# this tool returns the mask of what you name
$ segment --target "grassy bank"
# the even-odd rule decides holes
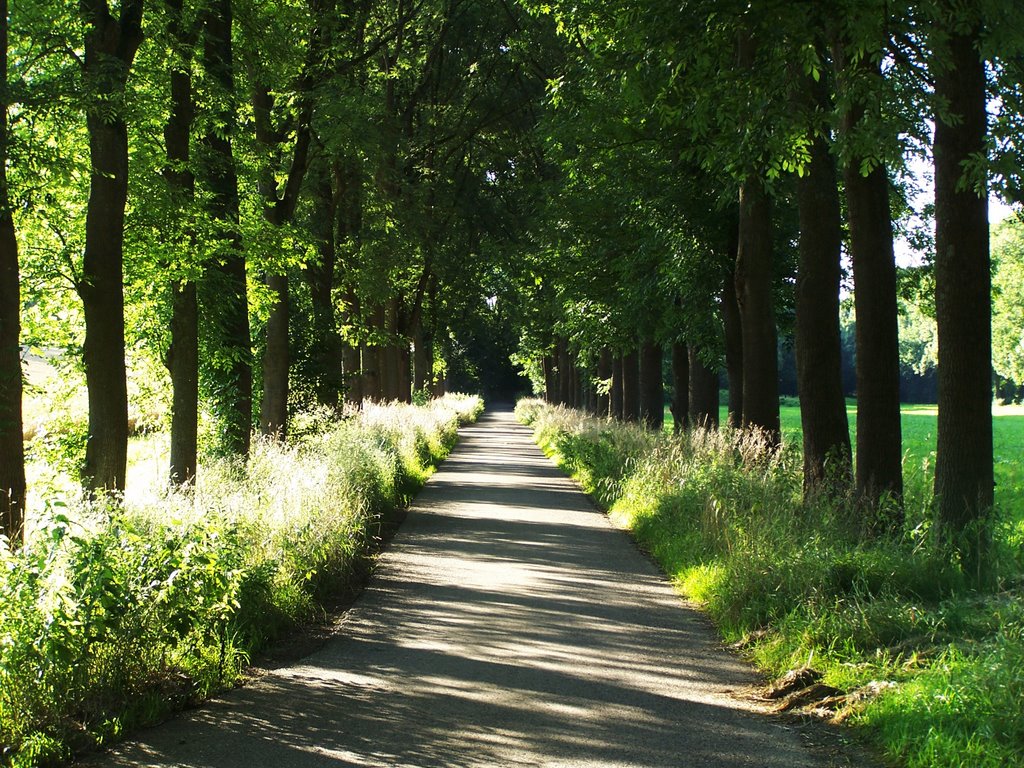
[[[324,604],[346,590],[364,571],[383,517],[407,501],[454,444],[458,423],[476,418],[483,406],[478,397],[449,396],[425,406],[372,406],[343,420],[306,423],[307,433],[292,445],[258,442],[247,464],[223,462],[204,465],[193,493],[162,493],[115,507],[78,502],[53,505],[36,521],[26,546],[16,553],[0,550],[0,765],[35,766],[59,763],[74,752],[100,744],[235,681],[250,655],[295,625],[324,615]]]
[[[995,553],[1001,588],[985,595],[971,591],[959,570],[948,562],[931,533],[928,482],[908,482],[907,523],[903,538],[888,543],[864,539],[861,521],[844,503],[801,501],[800,454],[794,445],[772,454],[755,437],[736,432],[693,432],[679,438],[592,418],[536,401],[523,401],[516,410],[521,420],[533,426],[539,443],[584,485],[648,549],[688,596],[704,604],[729,641],[741,643],[753,660],[773,676],[808,664],[824,674],[824,683],[848,694],[833,703],[832,717],[862,726],[895,760],[910,766],[1010,766],[1024,763],[1024,610],[1020,598],[1024,563],[1012,519],[997,530]]]

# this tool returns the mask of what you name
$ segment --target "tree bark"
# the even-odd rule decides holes
[[[701,359],[695,346],[691,345],[688,350],[689,358],[689,423],[694,427],[706,429],[717,429],[719,425],[719,404],[718,373],[706,365]]]
[[[260,413],[261,433],[283,440],[287,433],[288,374],[290,362],[288,333],[290,301],[288,276],[283,274],[271,274],[265,278],[266,287],[273,298],[265,329],[265,344],[262,362],[263,389]]]
[[[169,480],[175,486],[188,486],[194,482],[197,470],[199,387],[199,315],[197,290],[194,280],[174,280],[171,286],[171,340],[166,360],[171,379],[172,393]],[[195,109],[190,71],[191,51],[195,41],[183,22],[183,0],[164,0],[169,15],[168,30],[172,40],[187,57],[181,68],[172,68],[170,74],[171,110],[164,128],[165,147],[168,166],[164,174],[172,191],[180,201],[183,211],[192,205],[195,195],[195,179],[190,167],[190,144]],[[187,239],[195,241],[191,231]]]
[[[737,428],[742,426],[743,402],[743,341],[741,319],[736,294],[735,269],[730,267],[723,286],[721,308],[725,340],[725,352],[728,386],[728,422],[730,427]],[[734,243],[731,251],[734,265],[738,245]]]
[[[554,355],[545,355],[542,359],[543,372],[544,376],[544,385],[545,389],[544,394],[545,399],[548,403],[555,404],[557,401],[557,380],[556,359]]]
[[[771,444],[778,445],[780,438],[777,353],[777,335],[773,302],[772,267],[772,224],[769,200],[761,178],[751,172],[741,185],[739,199],[740,210],[738,247],[735,272],[737,301],[740,310],[743,358],[743,427],[752,427],[763,431]]]
[[[620,352],[613,355],[612,364],[612,378],[610,394],[610,417],[621,420],[624,418],[623,403],[623,357]]]
[[[338,216],[335,191],[327,175],[321,173],[314,187],[314,204],[313,221],[319,258],[305,267],[304,276],[309,287],[316,341],[313,357],[315,368],[315,386],[317,401],[321,404],[332,408],[338,406],[345,383],[343,367],[346,348],[339,334],[333,299],[337,262],[337,239],[335,223]]]
[[[0,137],[0,535],[5,536],[12,547],[18,547],[23,541],[26,487],[24,453],[22,403],[23,390],[20,351],[20,289],[18,248],[12,214],[7,172],[9,137],[8,108],[8,1],[0,0],[0,19],[5,20],[0,31]]]
[[[664,399],[662,379],[662,363],[663,351],[661,345],[654,342],[646,341],[640,345],[639,358],[639,418],[651,431],[660,431],[664,423]]]
[[[842,346],[839,314],[841,273],[842,223],[835,161],[827,141],[815,131],[810,137],[810,163],[796,183],[800,224],[799,261],[796,289],[796,358],[803,438],[803,480],[805,495],[833,485],[838,492],[847,488],[852,477],[849,430],[842,384]],[[808,77],[806,86],[808,107],[831,110],[824,81],[815,82]]]
[[[638,349],[634,348],[622,355],[622,419],[626,421],[635,422],[639,420],[639,356]]]
[[[610,350],[606,348],[601,350],[598,362],[597,378],[603,382],[608,382],[612,377],[612,354]],[[603,418],[607,418],[611,415],[610,410],[610,391],[602,393],[597,391],[595,405],[596,413]]]
[[[690,379],[688,349],[686,342],[678,341],[672,345],[672,371],[673,393],[671,408],[673,416],[673,433],[677,435],[689,429],[689,377]]]
[[[86,330],[83,350],[89,401],[89,431],[82,479],[91,490],[124,490],[127,459],[128,413],[125,356],[123,276],[124,221],[128,186],[128,128],[121,110],[108,108],[123,98],[127,77],[142,38],[142,0],[122,3],[118,20],[113,17],[105,0],[81,3],[86,28],[84,77],[93,102],[87,110],[91,171],[82,272],[77,289],[83,303]]]
[[[231,0],[212,0],[204,13],[203,67],[213,88],[211,128],[202,138],[203,161],[200,165],[203,183],[209,193],[207,205],[212,218],[221,226],[224,240],[222,256],[204,278],[200,288],[202,314],[209,318],[210,346],[217,351],[217,362],[213,363],[211,374],[214,379],[213,406],[222,426],[222,444],[227,451],[245,457],[251,444],[253,402],[252,397],[252,355],[246,279],[246,263],[239,230],[239,196],[232,144],[232,129],[236,122],[234,74],[231,42],[233,22]]]
[[[858,496],[874,508],[885,498],[894,503],[885,504],[885,519],[869,519],[869,526],[877,532],[887,529],[898,531],[902,522],[902,445],[900,415],[898,317],[896,273],[889,195],[889,179],[884,165],[876,165],[866,175],[862,174],[863,158],[855,156],[848,158],[843,175],[846,194],[850,247],[855,285],[857,410],[855,479]],[[841,129],[848,136],[865,120],[865,105],[854,102],[841,118]],[[876,66],[865,56],[858,66],[871,68],[870,76],[881,77]],[[841,81],[846,78],[842,51],[837,47]]]
[[[563,337],[559,337],[556,343],[558,394],[558,404],[570,408],[572,404],[572,364],[567,340]]]
[[[934,147],[936,202],[936,314],[939,350],[937,447],[934,486],[940,529],[959,551],[965,572],[981,581],[986,571],[994,487],[993,470],[991,330],[991,283],[987,192],[983,183],[980,192],[964,176],[964,166],[985,156],[987,127],[985,66],[977,50],[981,36],[980,24],[950,36],[947,62],[935,68],[936,95],[949,103],[949,115],[936,118]]]

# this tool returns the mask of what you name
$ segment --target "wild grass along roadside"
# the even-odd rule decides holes
[[[197,488],[192,493],[169,493],[140,505],[52,505],[25,546],[15,554],[0,546],[0,764],[14,766],[42,766],[60,763],[76,751],[100,744],[236,680],[248,656],[296,624],[322,615],[322,602],[345,587],[361,568],[383,515],[407,501],[454,444],[459,423],[476,418],[483,406],[480,398],[452,395],[424,406],[367,406],[363,412],[340,421],[314,421],[295,445],[258,442],[247,464],[220,462],[203,466]]]
[[[675,438],[533,401],[521,401],[516,414],[534,429],[538,442],[634,535],[691,598],[703,603],[729,641],[741,643],[754,661],[772,675],[809,664],[824,673],[824,683],[854,695],[839,698],[829,716],[861,725],[894,758],[910,767],[989,768],[1024,764],[1024,607],[1020,598],[1024,567],[1014,519],[1000,526],[995,549],[1000,586],[994,593],[971,592],[958,568],[948,562],[931,533],[928,482],[908,482],[907,526],[900,541],[872,541],[864,538],[859,521],[841,501],[802,502],[799,450],[792,446],[773,454],[753,435],[733,431],[709,432],[700,430]]]

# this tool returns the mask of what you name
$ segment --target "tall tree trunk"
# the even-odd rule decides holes
[[[624,418],[623,402],[623,357],[621,353],[615,353],[612,360],[612,378],[610,394],[610,417],[621,420]]]
[[[736,294],[735,270],[731,268],[726,276],[722,292],[721,312],[723,321],[725,341],[725,353],[728,387],[728,422],[730,427],[737,428],[742,426],[743,402],[743,341],[741,319]],[[735,265],[736,246],[731,249]]]
[[[338,331],[333,298],[337,261],[337,244],[335,223],[338,216],[335,192],[328,176],[322,172],[314,185],[314,196],[313,227],[317,242],[318,260],[307,265],[304,271],[305,280],[309,286],[316,346],[312,354],[315,365],[315,384],[317,401],[322,405],[337,408],[345,383],[343,372],[344,351],[345,347]]]
[[[718,372],[708,367],[701,359],[696,348],[692,345],[688,349],[689,357],[689,415],[690,423],[695,427],[707,429],[717,429],[719,425],[719,405]]]
[[[810,136],[810,165],[796,183],[800,224],[799,263],[796,288],[796,358],[803,438],[803,477],[805,494],[824,488],[827,481],[836,484],[838,491],[848,486],[852,476],[849,431],[842,382],[842,347],[839,313],[839,294],[841,277],[842,222],[835,161],[827,141],[816,133]],[[824,81],[815,82],[808,77],[806,86],[809,105],[824,110],[831,110]]]
[[[171,380],[172,392],[169,480],[172,485],[187,486],[194,481],[197,470],[199,388],[199,317],[197,289],[194,280],[173,280],[171,287],[171,339],[166,361]],[[180,68],[172,68],[170,75],[171,110],[164,128],[164,134],[168,166],[165,172],[165,178],[184,210],[193,204],[195,193],[195,180],[190,167],[190,143],[195,109],[189,65],[190,55]],[[168,30],[173,41],[181,50],[190,52],[195,41],[183,22],[183,0],[164,0],[169,17]],[[190,231],[188,241],[195,240]]]
[[[77,289],[83,303],[86,330],[83,350],[89,401],[89,429],[83,478],[88,487],[95,490],[124,490],[127,460],[128,416],[125,358],[123,276],[124,220],[128,186],[128,147],[127,126],[120,108],[109,108],[123,99],[127,77],[142,37],[142,0],[122,3],[118,20],[112,17],[106,0],[94,0],[80,4],[86,26],[84,79],[93,101],[87,109],[91,172],[82,273]]]
[[[868,524],[876,531],[887,529],[898,530],[902,522],[901,502],[903,490],[901,425],[900,420],[898,317],[896,273],[889,194],[889,180],[885,167],[877,163],[866,175],[862,173],[864,158],[854,156],[848,158],[843,175],[846,192],[850,246],[855,287],[857,412],[856,439],[856,487],[858,495],[873,507],[885,497],[891,502],[885,505],[885,520],[871,519]],[[854,102],[842,116],[841,129],[847,136],[865,121],[865,105]],[[857,66],[864,70],[857,75],[881,78],[878,67],[864,56]],[[842,49],[838,46],[836,55],[842,82],[848,78]]]
[[[563,337],[558,337],[556,344],[557,365],[558,377],[558,404],[568,407],[572,407],[572,364],[567,340]]]
[[[431,383],[433,361],[432,350],[433,342],[428,332],[424,329],[422,321],[416,323],[413,336],[414,351],[413,368],[413,391],[428,391]]]
[[[985,66],[979,55],[980,24],[950,36],[947,60],[935,68],[935,95],[949,104],[949,118],[939,115],[935,127],[936,248],[935,271],[939,363],[937,445],[934,487],[941,530],[959,550],[965,571],[980,581],[985,577],[990,535],[990,514],[993,503],[993,469],[991,327],[991,284],[987,192],[964,179],[964,167],[985,156],[987,127]]]
[[[598,362],[597,378],[602,382],[609,384],[612,377],[612,354],[609,349],[605,348],[601,350]],[[610,390],[602,392],[600,391],[596,393],[595,407],[597,414],[603,418],[610,417]],[[601,389],[604,390],[605,384],[602,384]]]
[[[772,265],[772,224],[769,200],[761,178],[752,172],[741,185],[739,199],[740,208],[739,239],[735,272],[737,301],[740,310],[743,358],[743,426],[761,429],[771,443],[778,444],[780,436],[777,353],[777,335],[773,304]]]
[[[381,348],[375,344],[367,343],[361,346],[362,393],[364,398],[374,402],[380,402],[384,399],[381,384]]]
[[[239,228],[239,198],[231,135],[236,122],[234,74],[231,42],[233,22],[231,0],[212,0],[204,13],[203,67],[213,88],[211,129],[202,137],[202,181],[208,192],[208,211],[222,229],[224,246],[221,257],[206,275],[200,287],[202,313],[209,318],[210,346],[216,350],[219,362],[211,372],[214,382],[213,406],[222,425],[222,445],[229,452],[244,456],[249,452],[252,428],[252,354],[246,278],[246,264]]]
[[[663,351],[661,345],[654,342],[646,341],[640,345],[639,356],[639,418],[648,428],[654,431],[660,431],[664,423],[664,398],[662,380],[662,363]]]
[[[282,439],[286,438],[287,420],[289,353],[289,285],[287,275],[273,274],[266,277],[265,282],[272,301],[265,329],[265,345],[262,362],[263,391],[260,412],[260,426],[263,434]]]
[[[635,347],[622,355],[622,417],[624,421],[636,422],[639,418],[639,354]]]
[[[558,390],[557,383],[557,370],[556,357],[553,355],[545,355],[542,359],[543,372],[544,378],[544,396],[546,401],[551,404],[555,404],[557,401]]]
[[[8,0],[0,0],[0,19],[4,20],[0,34],[0,535],[5,536],[12,546],[18,546],[23,539],[26,486],[24,454],[22,403],[22,376],[20,354],[20,289],[18,248],[12,214],[7,172],[9,137],[8,108]]]
[[[688,348],[686,342],[676,341],[672,346],[672,374],[673,392],[671,408],[673,416],[673,433],[677,435],[689,429],[689,367]]]

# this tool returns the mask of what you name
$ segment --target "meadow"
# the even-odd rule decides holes
[[[735,430],[694,430],[676,438],[529,399],[516,406],[519,419],[533,428],[539,445],[580,482],[616,523],[628,529],[688,598],[704,606],[726,639],[771,677],[810,666],[831,694],[809,700],[809,713],[852,725],[897,764],[918,768],[999,768],[1024,764],[1024,552],[1021,533],[1019,456],[1023,414],[998,412],[995,419],[1001,513],[990,556],[997,586],[979,593],[933,531],[931,504],[931,478],[935,409],[912,407],[904,410],[906,526],[899,537],[867,537],[862,513],[847,498],[803,498],[798,409],[784,407],[785,449],[772,452],[758,436]]]

